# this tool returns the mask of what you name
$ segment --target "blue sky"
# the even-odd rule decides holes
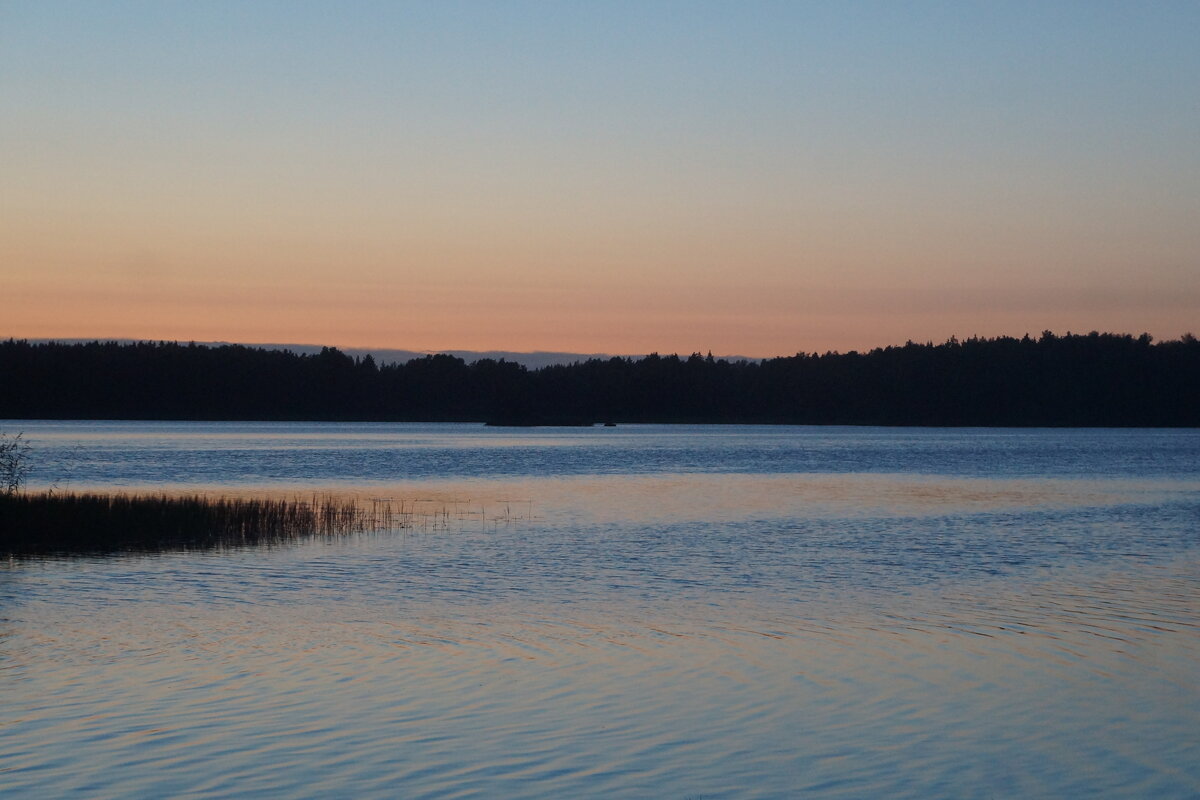
[[[1,335],[312,341],[353,346],[626,352],[692,350],[768,355],[960,336],[1099,329],[1177,336],[1200,314],[1200,3],[104,3],[0,2],[0,162],[7,188],[0,196],[0,268],[17,301]]]

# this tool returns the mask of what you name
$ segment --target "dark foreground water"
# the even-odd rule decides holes
[[[14,561],[0,564],[0,795],[7,797],[831,797],[1197,797],[1200,790],[1200,431],[1036,431],[627,426],[611,429],[509,431],[462,425],[0,423],[0,430],[24,430],[35,447],[34,487],[193,490],[255,494],[327,491],[404,503],[417,513],[413,527],[274,548]]]

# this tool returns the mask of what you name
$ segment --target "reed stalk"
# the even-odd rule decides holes
[[[403,506],[396,510],[389,499],[374,499],[368,504],[350,499],[315,494],[311,499],[284,499],[162,495],[40,492],[36,493],[0,493],[0,554],[10,555],[232,546],[292,540],[308,536],[338,536],[370,531],[408,528],[414,526],[415,514]]]

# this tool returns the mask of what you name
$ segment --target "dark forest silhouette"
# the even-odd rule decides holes
[[[1039,337],[951,340],[941,344],[909,344],[864,352],[805,354],[759,361],[729,361],[701,355],[598,359],[531,370],[513,362],[484,359],[469,364],[454,356],[434,355],[399,364],[378,365],[370,356],[355,359],[329,347],[314,355],[230,345],[214,347],[179,343],[58,343],[0,342],[0,419],[317,420],[488,421],[503,424],[568,424],[602,422],[742,422],[765,423],[978,426],[1200,426],[1200,343],[1192,336],[1156,343],[1150,337],[1097,333],[1057,336],[1047,331]]]

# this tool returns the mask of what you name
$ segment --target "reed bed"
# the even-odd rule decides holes
[[[381,498],[364,503],[357,500],[317,495],[310,498],[274,499],[226,497],[46,492],[0,494],[0,553],[9,555],[221,547],[280,542],[310,536],[340,536],[369,531],[409,528],[419,524],[429,528],[429,514],[417,514],[413,508]]]

